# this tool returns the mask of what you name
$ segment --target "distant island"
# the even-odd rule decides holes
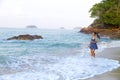
[[[64,27],[60,27],[60,29],[66,29]]]
[[[37,26],[33,25],[30,25],[26,26],[26,28],[37,28]]]

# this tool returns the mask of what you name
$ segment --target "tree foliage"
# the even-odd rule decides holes
[[[93,6],[90,10],[89,12],[91,13],[91,17],[94,18],[95,18],[94,24],[95,23],[100,23],[100,24],[105,26],[105,27],[109,25],[109,26],[116,27],[120,27],[120,0],[103,0],[99,3],[97,3],[94,5]]]

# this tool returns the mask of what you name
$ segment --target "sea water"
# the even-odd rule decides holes
[[[85,34],[79,33],[79,30],[67,30],[61,29],[57,30],[41,29],[0,29],[0,80],[76,80],[89,78],[106,72],[118,68],[120,65],[118,61],[110,59],[97,57],[95,58],[91,58],[90,55],[90,51],[88,47],[90,40],[91,35],[87,35]],[[120,46],[120,42],[119,40],[115,41],[110,39],[106,37],[102,37],[98,43],[99,48],[96,53],[101,51],[106,48],[114,47],[118,47]],[[28,41],[30,40],[25,41],[11,40],[10,41],[6,40],[8,38],[14,36],[20,35],[22,34],[41,35],[43,36],[43,39]]]

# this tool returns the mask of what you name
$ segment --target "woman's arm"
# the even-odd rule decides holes
[[[96,44],[98,42],[98,38],[96,36],[95,40]]]

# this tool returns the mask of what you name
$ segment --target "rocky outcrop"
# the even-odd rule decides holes
[[[43,39],[43,37],[39,35],[35,35],[23,34],[25,35],[14,36],[7,39],[8,40],[15,40],[13,39],[18,40],[30,40],[39,39]]]
[[[120,39],[120,29],[119,28],[113,29],[101,29],[89,27],[85,28],[83,28],[79,31],[86,34],[89,34],[93,32],[97,32],[98,33],[102,36],[107,36],[111,38],[112,39]]]

